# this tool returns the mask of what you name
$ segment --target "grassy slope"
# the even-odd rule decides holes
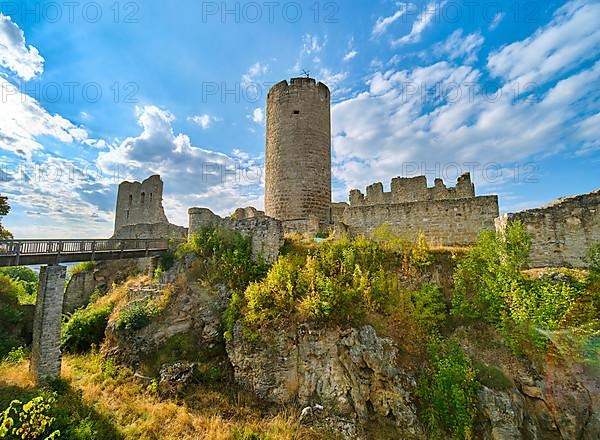
[[[131,370],[105,364],[98,353],[64,357],[62,375],[65,383],[58,387],[58,406],[61,411],[71,416],[71,425],[81,424],[81,420],[86,417],[94,422],[91,438],[114,438],[118,436],[127,439],[322,439],[331,437],[301,426],[298,413],[291,410],[279,410],[276,415],[269,415],[267,410],[256,405],[249,396],[241,393],[233,395],[226,392],[198,385],[183,400],[161,399],[135,378]],[[25,401],[38,394],[29,378],[27,360],[17,364],[0,363],[0,407],[5,409],[13,398]]]

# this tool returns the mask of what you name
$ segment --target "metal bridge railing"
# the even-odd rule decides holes
[[[168,248],[168,240],[162,239],[102,239],[100,240],[0,240],[0,257],[34,255],[53,255],[82,254],[92,254],[104,252],[115,252],[160,250]]]

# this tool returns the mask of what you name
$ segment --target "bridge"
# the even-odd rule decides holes
[[[61,322],[67,269],[62,263],[124,259],[143,258],[158,256],[168,249],[168,239],[122,239],[78,240],[0,240],[0,267],[27,265],[41,265],[35,311],[30,371],[35,381],[40,382],[60,376],[61,366]]]
[[[51,265],[87,261],[96,261],[135,258],[145,258],[159,255],[168,249],[168,240],[162,239],[95,239],[91,240],[0,240],[0,267],[27,265]]]

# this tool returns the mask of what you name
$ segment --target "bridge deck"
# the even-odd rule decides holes
[[[24,265],[37,265],[54,264],[74,262],[109,260],[129,258],[141,258],[159,255],[168,249],[168,241],[161,239],[109,239],[107,240],[6,240],[0,241],[0,267]]]

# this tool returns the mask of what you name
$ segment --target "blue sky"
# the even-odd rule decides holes
[[[427,174],[431,183],[438,175],[452,185],[458,173],[471,170],[480,194],[500,194],[501,211],[515,211],[545,204],[560,196],[588,192],[600,187],[600,3],[596,1],[457,2],[453,1],[399,2],[386,0],[330,2],[232,2],[160,1],[110,2],[2,2],[0,25],[0,165],[0,192],[9,196],[13,209],[4,224],[18,237],[53,237],[108,236],[112,233],[116,186],[121,179],[140,180],[155,172],[164,176],[166,212],[172,221],[185,226],[188,206],[206,206],[223,215],[247,204],[262,208],[263,188],[260,169],[264,159],[264,100],[270,84],[299,75],[304,68],[331,87],[335,201],[346,201],[348,191],[381,180],[388,189],[392,176]]]

